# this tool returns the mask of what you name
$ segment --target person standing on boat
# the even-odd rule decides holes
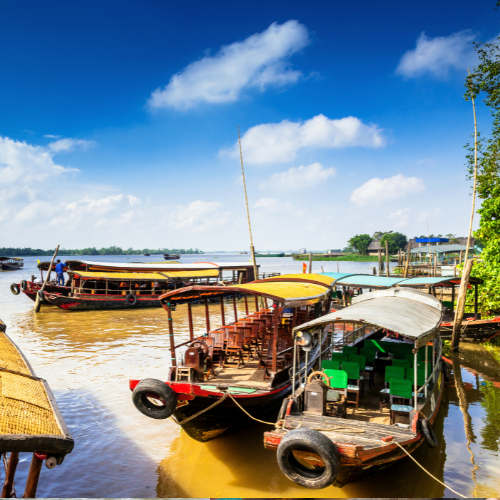
[[[56,273],[57,277],[57,285],[65,286],[64,285],[65,282],[64,277],[64,267],[67,263],[61,263],[60,259],[58,259],[55,268]]]

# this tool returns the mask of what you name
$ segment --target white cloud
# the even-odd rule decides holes
[[[290,69],[289,58],[310,43],[307,28],[296,21],[292,20],[281,24],[273,23],[263,32],[254,34],[243,41],[239,41],[223,47],[213,56],[207,56],[190,64],[180,72],[174,75],[163,89],[155,89],[149,100],[149,107],[154,108],[165,108],[188,109],[200,103],[222,103],[236,101],[243,89],[253,87],[262,91],[271,86],[283,86],[295,83],[303,76],[301,72]]]
[[[188,229],[196,231],[200,231],[218,226],[222,226],[226,224],[230,213],[223,210],[223,204],[220,202],[207,202],[199,200],[183,205],[178,205],[170,212],[168,217],[167,226],[174,229]]]
[[[340,148],[360,146],[367,147],[381,147],[385,145],[385,139],[377,125],[367,125],[357,118],[352,116],[339,119],[330,119],[321,114],[302,123],[285,120],[279,123],[271,123],[258,125],[251,128],[243,135],[242,142],[243,158],[246,163],[256,164],[289,162],[295,159],[300,148],[309,148],[313,149],[326,148]],[[220,150],[219,155],[224,156],[237,157],[239,153],[239,146],[237,142],[230,150]]]
[[[11,184],[26,185],[32,183],[39,183],[51,177],[73,172],[78,172],[78,169],[68,168],[55,164],[53,160],[53,153],[45,148],[38,146],[29,145],[25,142],[16,141],[6,137],[0,137],[0,178],[2,181],[2,185]]]
[[[472,42],[477,37],[469,30],[465,30],[442,37],[429,38],[423,31],[417,40],[415,49],[407,51],[402,57],[396,70],[396,73],[408,78],[413,78],[428,73],[435,77],[442,78],[447,76],[450,70],[465,70],[469,67],[473,67],[477,59]]]
[[[80,147],[86,149],[95,145],[94,141],[82,140],[75,139],[71,138],[63,138],[48,144],[49,150],[56,154],[56,153],[73,151],[76,147]],[[44,137],[49,137],[48,135]]]
[[[276,199],[268,197],[267,197],[259,199],[257,202],[254,203],[253,207],[256,208],[269,208],[277,205],[279,203]]]
[[[47,134],[42,137],[49,138],[58,139],[62,137],[59,135],[58,135]]]
[[[415,177],[407,177],[399,173],[398,175],[384,179],[374,178],[354,190],[351,195],[350,200],[359,205],[367,205],[373,203],[379,203],[403,197],[420,192],[426,189],[422,180]]]
[[[310,187],[325,182],[331,177],[335,176],[336,172],[335,167],[325,168],[318,162],[306,166],[292,167],[286,171],[273,174],[270,178],[260,184],[261,189],[269,188],[283,190],[298,190]]]
[[[129,205],[132,206],[138,205],[142,203],[141,200],[133,195],[128,195]]]

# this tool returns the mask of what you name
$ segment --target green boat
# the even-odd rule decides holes
[[[274,253],[255,253],[256,257],[284,257],[286,253],[282,252],[276,252]]]

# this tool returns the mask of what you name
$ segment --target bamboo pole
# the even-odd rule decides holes
[[[210,322],[209,309],[208,300],[206,297],[204,301],[205,305],[205,312],[206,320],[207,336],[210,332]]]
[[[475,209],[476,188],[477,180],[477,123],[475,105],[475,101],[471,91],[471,98],[473,107],[474,125],[474,135],[475,139],[474,144],[474,182],[473,187],[472,206],[468,237],[467,243],[467,247],[465,252],[465,261],[468,261],[468,256],[469,250],[472,231],[474,213]],[[468,68],[468,73],[470,77],[470,70]]]
[[[11,452],[9,457],[5,474],[5,479],[2,492],[1,498],[11,498],[13,493],[14,485],[14,479],[18,462],[19,462],[19,452]]]
[[[171,363],[173,368],[176,368],[176,363],[175,344],[173,326],[173,322],[171,310],[170,303],[167,303],[166,312],[167,310],[168,318],[169,339],[170,341]]]
[[[467,293],[467,289],[470,275],[473,263],[473,260],[468,260],[465,264],[461,279],[459,294],[457,304],[457,308],[455,316],[453,329],[451,346],[453,350],[459,350],[459,343],[461,331],[461,327],[464,313]]]
[[[193,340],[194,338],[194,334],[193,321],[191,304],[189,301],[187,305],[188,307],[188,318],[189,330],[190,340]]]
[[[221,308],[221,316],[222,326],[225,326],[225,312],[224,307],[223,296],[221,296],[221,302],[220,300]]]
[[[312,273],[312,254],[310,251],[309,256],[309,273]]]
[[[411,254],[411,242],[408,242],[407,257],[407,259],[405,265],[404,278],[407,278],[408,272],[409,263]]]
[[[55,252],[50,263],[50,266],[44,282],[42,286],[36,295],[35,307],[34,312],[37,313],[39,312],[41,307],[41,303],[39,295],[39,293],[44,291],[46,285],[49,280],[52,269],[52,266],[59,249],[59,245],[57,245]]]
[[[239,125],[238,128],[238,138],[239,142],[240,158],[242,171],[242,175],[244,190],[246,207],[248,224],[249,227],[250,245],[251,254],[254,271],[254,279],[257,280],[259,279],[256,261],[252,235],[250,219],[248,202],[244,169],[242,154],[241,140],[240,136]]]
[[[388,278],[390,274],[389,255],[389,246],[388,241],[387,239],[385,243],[386,255],[386,275]]]

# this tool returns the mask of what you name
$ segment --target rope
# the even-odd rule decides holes
[[[469,498],[457,492],[438,479],[434,476],[428,471],[419,463],[417,462],[415,458],[411,456],[411,454],[407,452],[407,450],[398,443],[396,441],[392,441],[400,448],[425,472],[443,486],[462,498]],[[388,444],[386,443],[384,442],[384,444]]]
[[[208,411],[224,401],[229,393],[225,392],[224,392],[222,397],[215,402],[215,403],[210,406],[206,408],[187,418],[180,422],[175,422],[181,425],[182,425],[204,413]]]
[[[260,420],[254,417],[247,412],[236,400],[230,393],[226,393],[240,409],[252,419],[258,422],[274,426],[278,424],[274,423],[273,423]]]

